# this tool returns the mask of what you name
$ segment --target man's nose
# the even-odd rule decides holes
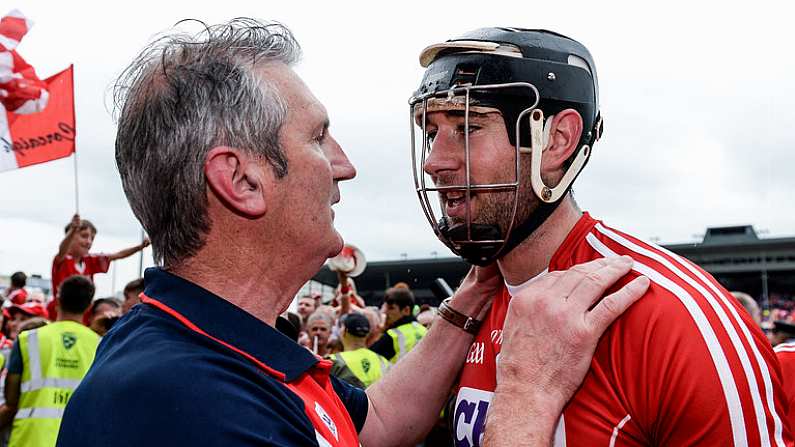
[[[463,142],[458,140],[451,132],[447,131],[446,132],[438,131],[433,141],[428,143],[430,150],[426,157],[423,169],[425,172],[433,177],[437,177],[447,171],[455,171],[461,168],[464,154],[464,147]]]
[[[356,170],[341,147],[336,140],[332,138],[331,144],[333,147],[331,148],[329,160],[333,171],[333,177],[335,181],[343,181],[353,179],[356,175]]]

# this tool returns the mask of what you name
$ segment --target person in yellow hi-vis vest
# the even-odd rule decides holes
[[[415,302],[414,295],[405,283],[400,283],[386,291],[384,302],[384,311],[386,315],[386,321],[387,329],[380,339],[373,344],[370,349],[395,363],[411,351],[426,334],[427,329],[417,322],[412,312]]]
[[[6,403],[0,409],[0,429],[13,421],[9,447],[50,447],[55,445],[64,409],[71,395],[91,366],[100,337],[81,323],[83,314],[89,306],[93,297],[95,288],[88,278],[76,275],[66,279],[61,285],[58,317],[57,321],[40,328],[26,331],[20,334],[11,352],[5,386]]]
[[[345,351],[328,356],[334,363],[331,369],[331,374],[355,386],[366,388],[380,379],[387,372],[390,362],[385,358],[367,348],[366,339],[370,331],[370,324],[366,317],[359,313],[350,313],[343,316],[341,320],[342,324],[341,338]]]

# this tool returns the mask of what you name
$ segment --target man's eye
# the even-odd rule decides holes
[[[481,127],[476,125],[470,124],[468,129],[470,134],[480,129],[481,129]],[[462,134],[466,131],[466,127],[462,124],[462,125],[458,126],[456,130],[460,134]]]

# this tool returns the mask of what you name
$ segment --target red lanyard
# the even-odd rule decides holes
[[[267,374],[278,379],[304,402],[305,412],[315,429],[318,443],[322,447],[348,447],[359,446],[358,435],[349,414],[337,395],[329,378],[329,371],[332,364],[326,360],[322,360],[315,366],[292,382],[286,382],[284,373],[271,368],[250,354],[228,343],[205,332],[186,317],[163,303],[141,293],[141,301],[155,307],[172,316],[188,328],[216,342],[249,360]]]

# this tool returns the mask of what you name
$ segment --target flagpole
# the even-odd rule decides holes
[[[74,131],[75,142],[74,149],[74,172],[75,194],[75,206],[76,214],[79,214],[79,200],[78,177],[77,143],[76,136],[77,138],[77,129],[75,109],[75,103],[73,98],[72,103],[72,112]],[[73,67],[75,66],[71,63],[69,69],[70,77],[70,81],[74,93],[74,72]]]
[[[78,171],[77,150],[73,154],[74,177],[75,199],[75,210],[76,214],[79,214],[79,199],[78,176]]]

